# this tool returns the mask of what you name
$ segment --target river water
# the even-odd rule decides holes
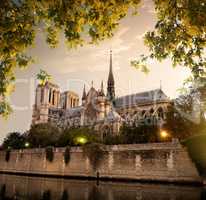
[[[61,179],[47,178],[42,178],[8,175],[0,175],[0,200],[206,200],[206,188],[200,187],[186,186],[162,184],[130,183],[118,182],[103,182],[76,180]]]

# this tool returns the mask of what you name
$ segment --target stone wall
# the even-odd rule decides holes
[[[201,182],[201,179],[195,166],[192,162],[185,148],[184,148],[178,143],[160,143],[146,144],[124,145],[119,145],[107,146],[100,163],[96,170],[92,165],[89,158],[85,155],[80,147],[73,147],[70,151],[70,160],[68,164],[65,164],[64,159],[64,154],[65,148],[54,148],[54,158],[52,162],[47,161],[46,156],[45,149],[28,149],[12,151],[10,153],[10,158],[8,162],[5,159],[6,153],[2,151],[0,153],[0,171],[3,172],[20,173],[42,175],[84,177],[95,178],[98,172],[100,178],[125,179],[148,181],[184,182]]]

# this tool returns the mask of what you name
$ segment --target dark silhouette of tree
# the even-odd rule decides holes
[[[26,140],[25,136],[18,132],[11,132],[13,133],[9,133],[6,137],[3,142],[3,148],[6,149],[10,148],[15,149],[19,149],[24,148],[24,147]]]
[[[67,190],[64,190],[62,194],[61,200],[69,200],[69,196]]]
[[[51,191],[49,190],[45,191],[44,190],[41,200],[51,200],[52,199],[51,196]]]
[[[30,143],[32,147],[42,147],[51,146],[55,146],[58,140],[58,138],[60,134],[60,129],[55,126],[50,124],[50,123],[46,123],[44,124],[40,124],[32,125],[28,133],[27,138],[28,142]]]

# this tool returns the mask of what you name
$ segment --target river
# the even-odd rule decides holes
[[[101,181],[99,182],[93,181],[79,180],[59,179],[51,178],[29,177],[24,176],[4,175],[0,175],[0,200],[206,200],[206,188],[200,187],[165,184],[132,183],[116,182],[105,182]]]

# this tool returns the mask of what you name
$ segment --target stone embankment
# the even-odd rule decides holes
[[[65,148],[53,148],[53,161],[51,162],[46,159],[46,149],[34,149],[14,150],[10,152],[9,158],[6,162],[6,152],[0,150],[0,173],[10,173],[22,175],[47,176],[62,177],[85,178],[93,178],[119,180],[153,181],[160,182],[192,183],[202,183],[202,179],[199,175],[194,163],[191,160],[186,149],[178,143],[173,142],[169,143],[157,143],[145,144],[123,145],[106,146],[99,162],[98,165],[94,166],[94,159],[86,155],[81,147],[71,147],[69,154],[69,160],[67,164],[65,161]]]

